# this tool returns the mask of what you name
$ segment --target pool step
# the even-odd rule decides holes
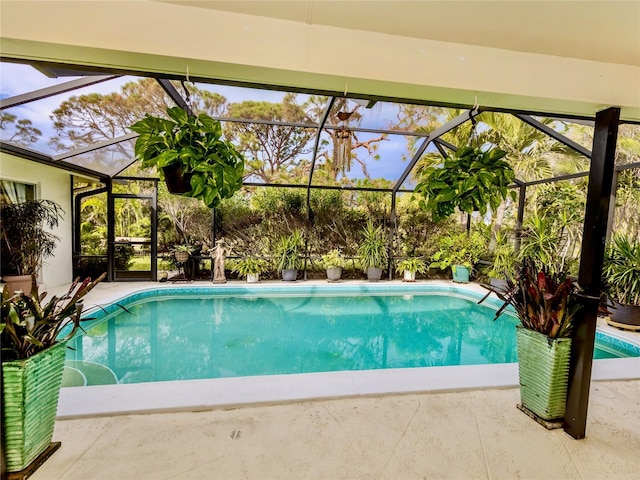
[[[72,386],[83,386],[102,385],[115,384],[119,383],[118,379],[113,370],[106,366],[95,362],[75,360],[66,360],[62,385],[63,387]]]

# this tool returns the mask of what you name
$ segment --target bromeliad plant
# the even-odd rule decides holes
[[[432,217],[436,222],[452,215],[456,208],[469,214],[478,210],[483,216],[486,212],[489,204],[494,212],[503,200],[510,196],[514,201],[516,197],[514,190],[509,194],[508,188],[515,178],[515,174],[509,163],[503,160],[507,153],[497,148],[493,148],[486,151],[468,146],[459,148],[454,155],[448,156],[441,167],[428,167],[422,173],[414,193],[422,197],[420,201],[420,206],[432,212]]]
[[[3,361],[26,359],[52,346],[56,343],[65,341],[73,337],[80,325],[83,308],[83,297],[88,293],[101,281],[106,277],[106,273],[92,281],[89,277],[82,282],[77,279],[72,283],[67,293],[61,296],[53,296],[44,304],[47,293],[39,294],[35,275],[32,276],[32,294],[18,293],[11,295],[6,285],[2,294],[0,330],[0,339]],[[63,338],[59,338],[60,334],[68,327],[68,331]]]
[[[196,116],[190,115],[180,106],[166,109],[170,119],[148,116],[130,126],[131,130],[139,134],[135,144],[135,156],[141,160],[143,168],[156,167],[160,175],[164,177],[169,172],[165,169],[180,167],[181,171],[179,175],[190,181],[190,188],[185,192],[178,192],[185,196],[201,199],[210,208],[216,208],[223,199],[231,198],[242,186],[244,167],[244,159],[232,143],[224,139],[220,122],[203,113]]]
[[[539,332],[551,338],[571,337],[574,317],[579,308],[577,300],[577,287],[570,278],[563,273],[555,273],[551,274],[544,270],[537,269],[532,259],[525,259],[519,268],[515,281],[507,277],[507,291],[493,290],[505,303],[496,313],[496,319],[508,305],[512,305],[515,309],[522,324],[525,328]]]

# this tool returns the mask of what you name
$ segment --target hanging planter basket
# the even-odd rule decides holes
[[[3,380],[3,427],[5,431],[5,444],[6,466],[9,472],[21,471],[31,464],[49,445],[52,439],[63,372],[66,349],[66,342],[57,344],[27,359],[2,362]]]
[[[168,190],[171,194],[184,194],[192,191],[191,183],[190,183],[193,176],[193,172],[184,172],[183,168],[181,164],[173,164],[162,168]]]
[[[571,338],[559,338],[551,339],[545,335],[518,325],[516,333],[519,370],[519,378],[522,406],[544,421],[556,421],[564,418],[568,383],[571,347]]]

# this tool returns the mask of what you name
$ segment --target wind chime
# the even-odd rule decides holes
[[[348,121],[355,110],[351,112],[338,112],[337,117],[343,123],[334,131],[334,149],[333,153],[334,171],[345,173],[350,171],[352,157],[351,153],[352,147],[352,139],[353,133],[348,126]]]

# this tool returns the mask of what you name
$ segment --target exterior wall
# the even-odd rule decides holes
[[[53,232],[60,240],[53,256],[45,260],[39,280],[43,284],[43,288],[49,288],[70,283],[72,279],[72,251],[71,178],[69,173],[58,169],[15,157],[11,155],[0,152],[0,178],[25,183],[36,184],[36,198],[41,199],[46,199],[54,201],[62,207],[65,213],[63,218],[58,227]]]

